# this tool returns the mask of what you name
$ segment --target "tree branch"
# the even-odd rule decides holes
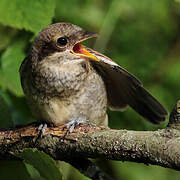
[[[0,159],[10,159],[14,158],[13,154],[20,152],[26,148],[36,148],[48,154],[55,159],[68,161],[71,158],[75,158],[79,157],[84,158],[98,158],[100,157],[113,160],[128,161],[138,162],[148,164],[158,165],[178,170],[180,170],[180,132],[179,128],[180,120],[180,100],[171,113],[169,126],[164,129],[153,131],[139,131],[123,130],[103,129],[105,128],[86,125],[82,125],[76,128],[74,132],[64,138],[65,131],[62,126],[58,127],[48,127],[42,139],[41,137],[37,139],[38,134],[37,127],[32,125],[16,129],[0,130]]]

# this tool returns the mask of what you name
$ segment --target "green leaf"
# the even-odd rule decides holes
[[[1,60],[0,80],[0,86],[5,89],[9,89],[12,92],[18,96],[23,95],[23,94],[20,82],[19,68],[22,61],[25,57],[24,49],[25,47],[25,40],[16,40],[14,44],[10,45],[2,55]]]
[[[18,31],[9,27],[7,27],[0,25],[0,40],[1,38],[0,45],[0,50],[5,49],[11,41],[17,32]]]
[[[23,162],[19,161],[10,160],[2,161],[1,159],[0,164],[0,179],[5,180],[32,180]]]
[[[24,163],[28,172],[33,180],[45,180],[45,179],[41,177],[38,171],[32,166],[30,164]]]
[[[25,162],[33,166],[39,172],[41,176],[47,180],[60,180],[62,179],[62,175],[59,169],[56,165],[55,161],[49,156],[43,152],[41,152],[30,148],[25,150],[17,156],[25,160]]]
[[[0,3],[0,22],[6,25],[20,29],[24,29],[29,30],[33,32],[38,32],[44,27],[51,23],[51,20],[54,15],[55,1],[53,0],[14,0],[10,2],[6,0],[1,0]]]

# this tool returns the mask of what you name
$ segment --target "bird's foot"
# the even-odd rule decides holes
[[[74,131],[75,128],[79,125],[88,121],[84,118],[80,118],[82,117],[78,118],[72,120],[66,124],[65,125],[63,129],[67,128],[67,130],[64,136],[65,137]]]
[[[42,138],[45,133],[46,130],[48,126],[52,127],[53,125],[48,123],[44,123],[46,122],[39,124],[38,128],[37,129],[38,133],[39,131],[38,135],[38,138]]]
[[[46,130],[48,125],[45,123],[43,123],[39,125],[37,129],[38,133],[39,131],[38,137],[42,138]]]

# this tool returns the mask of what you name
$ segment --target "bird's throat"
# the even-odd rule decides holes
[[[73,48],[73,52],[79,54],[83,54],[83,47],[81,43],[76,43],[78,44],[75,44]]]

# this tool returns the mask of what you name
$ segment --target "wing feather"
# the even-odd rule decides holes
[[[131,107],[142,116],[146,119],[153,123],[158,124],[166,119],[166,117],[168,113],[167,111],[160,102],[155,99],[148,91],[144,89],[142,83],[134,76],[111,60],[107,57],[93,50],[88,48],[88,52],[89,51],[99,59],[101,61],[91,61],[92,65],[95,69],[102,77],[106,86],[108,102],[109,107],[116,110],[121,109],[125,109],[128,105]]]

